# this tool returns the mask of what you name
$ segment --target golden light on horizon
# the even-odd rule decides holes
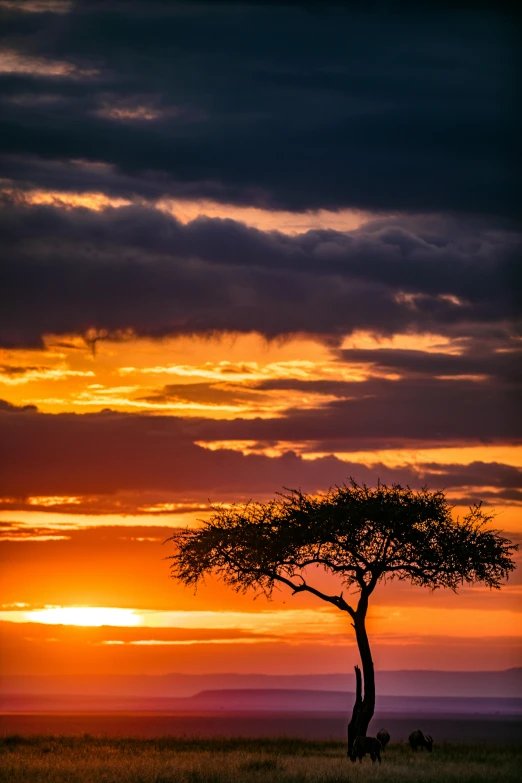
[[[36,622],[51,625],[71,625],[89,627],[111,626],[116,627],[130,627],[141,625],[142,619],[131,609],[108,607],[100,607],[76,606],[67,607],[55,606],[29,612],[23,612],[26,622]]]

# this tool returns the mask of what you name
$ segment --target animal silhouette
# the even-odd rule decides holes
[[[390,735],[388,731],[384,729],[382,729],[377,733],[376,738],[380,741],[382,748],[383,752],[390,740]]]
[[[423,751],[425,747],[428,751],[428,752],[432,752],[433,742],[433,738],[429,735],[424,736],[421,730],[416,730],[409,735],[409,743],[412,750],[415,751],[420,747]]]
[[[362,758],[368,753],[374,763],[377,759],[381,764],[381,758],[380,754],[382,749],[381,742],[376,737],[369,737],[357,736],[354,742],[350,758],[354,763],[358,757],[362,764]]]

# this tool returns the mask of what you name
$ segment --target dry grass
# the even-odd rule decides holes
[[[453,781],[460,783],[506,783],[518,781],[522,758],[522,748],[514,746],[455,745],[443,744],[437,746],[432,754],[414,753],[404,744],[391,745],[384,755],[382,765],[374,764],[367,758],[353,765],[347,758],[344,744],[339,742],[308,742],[290,738],[253,740],[226,738],[208,740],[176,738],[146,739],[110,739],[90,737],[30,737],[12,736],[0,738],[0,780],[12,783],[238,783],[356,783],[360,781],[381,781],[385,783],[442,783]]]

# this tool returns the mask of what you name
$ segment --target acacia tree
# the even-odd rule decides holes
[[[214,507],[212,517],[199,528],[179,531],[170,540],[177,544],[171,567],[171,575],[186,585],[196,587],[207,575],[214,574],[237,591],[261,590],[269,599],[277,585],[287,586],[294,594],[309,593],[348,614],[354,629],[362,666],[363,697],[360,672],[356,666],[357,694],[348,734],[349,753],[356,736],[365,735],[375,707],[375,676],[366,623],[370,596],[381,580],[394,578],[433,589],[444,587],[455,591],[463,583],[482,583],[497,590],[514,568],[512,553],[517,548],[497,531],[485,527],[491,519],[477,504],[461,521],[452,519],[451,507],[442,491],[416,491],[396,485],[360,486],[353,481],[348,485],[336,486],[323,495],[315,496],[292,490],[270,502]],[[339,593],[330,594],[317,587],[317,568],[337,577]]]

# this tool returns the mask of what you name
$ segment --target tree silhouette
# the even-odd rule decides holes
[[[186,585],[196,587],[208,574],[215,574],[237,591],[261,590],[269,599],[277,585],[287,586],[294,594],[309,593],[348,614],[354,629],[361,660],[364,689],[363,697],[358,673],[358,692],[348,734],[349,753],[356,736],[365,735],[375,707],[375,685],[374,668],[366,626],[369,599],[379,581],[392,578],[433,589],[444,587],[455,591],[462,583],[481,583],[496,589],[514,568],[512,553],[516,548],[496,530],[486,529],[492,517],[485,514],[479,505],[473,506],[462,520],[453,520],[450,506],[443,491],[412,490],[408,487],[379,485],[374,488],[352,482],[348,485],[336,486],[323,495],[315,496],[292,490],[270,502],[214,507],[212,517],[199,528],[180,530],[170,540],[177,543],[171,566],[171,575]],[[317,568],[337,577],[340,589],[339,594],[328,594],[309,581],[314,578],[317,586]],[[346,598],[342,588],[353,593]]]

